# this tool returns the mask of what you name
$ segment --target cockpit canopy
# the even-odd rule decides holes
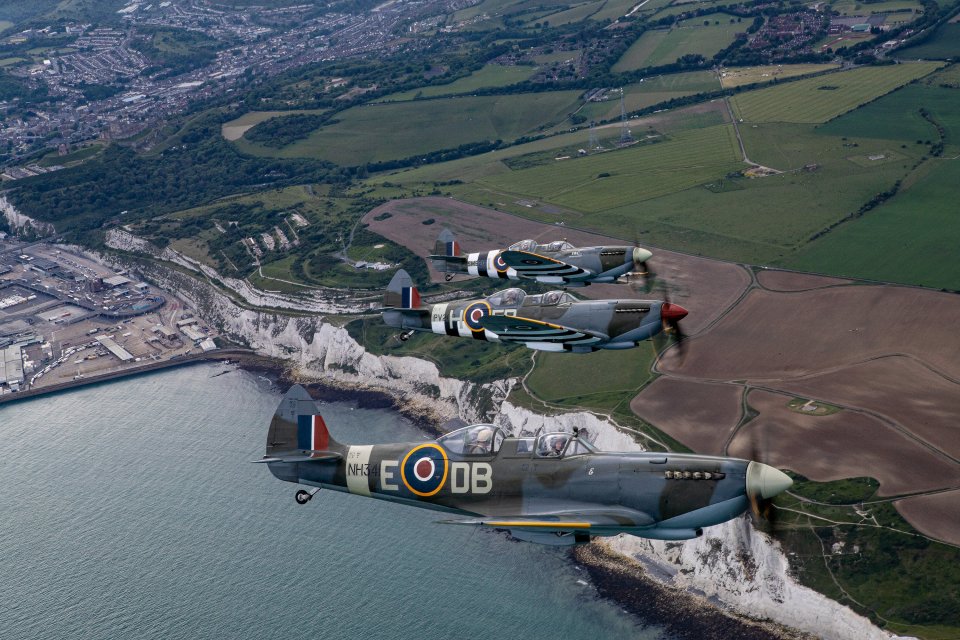
[[[568,242],[564,241],[556,241],[543,245],[539,248],[543,251],[556,252],[572,250],[575,248],[573,245]]]
[[[575,437],[568,433],[560,432],[553,432],[540,435],[535,446],[535,452],[538,457],[566,457],[591,453],[595,451],[594,447],[585,441]]]
[[[458,429],[438,439],[438,443],[452,453],[460,455],[495,455],[499,450],[505,437],[502,429],[490,424],[476,424]]]
[[[486,299],[493,306],[518,306],[522,304],[526,294],[522,289],[516,288],[511,288],[495,293]]]
[[[508,247],[509,250],[520,251],[526,251],[528,252],[536,250],[538,245],[536,241],[531,239],[526,239],[520,241],[513,244]]]
[[[534,252],[534,251],[557,252],[576,249],[573,245],[565,241],[556,241],[545,244],[539,244],[534,240],[530,239],[526,239],[510,245],[509,250],[518,251]]]
[[[573,303],[579,301],[576,297],[564,291],[555,290],[540,295],[526,296],[524,300],[524,306],[551,306],[561,304]]]

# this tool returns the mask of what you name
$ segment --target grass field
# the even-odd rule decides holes
[[[628,112],[634,111],[675,98],[719,89],[720,87],[715,75],[709,71],[696,71],[684,73],[658,76],[645,79],[641,82],[623,86],[625,107]],[[592,120],[615,119],[620,115],[619,92],[610,91],[605,101],[588,103],[578,112]]]
[[[938,141],[937,129],[920,115],[919,109],[924,108],[936,122],[944,127],[948,144],[960,144],[960,111],[956,108],[960,101],[960,89],[948,88],[924,84],[913,84],[902,88],[866,106],[835,119],[817,129],[823,134],[868,137],[884,136],[883,138],[914,144],[918,141]]]
[[[771,122],[822,123],[858,107],[914,79],[922,77],[935,70],[940,63],[928,62],[879,67],[864,67],[801,80],[738,95],[731,99],[736,115],[743,121],[751,123]]]
[[[233,141],[240,139],[247,130],[260,123],[274,117],[299,114],[315,114],[322,113],[326,110],[315,109],[311,110],[273,111],[259,111],[249,112],[231,121],[221,124],[221,133],[226,140]]]
[[[948,23],[939,27],[931,39],[919,45],[906,48],[896,52],[897,57],[907,59],[915,58],[922,59],[940,59],[960,57],[960,23]]]
[[[643,144],[619,150],[498,175],[477,182],[498,191],[538,198],[585,212],[596,212],[626,205],[700,184],[739,168],[738,151],[731,127],[726,124],[676,133],[668,140],[654,144]]]
[[[960,263],[957,259],[957,249],[960,245],[960,224],[957,205],[957,186],[960,182],[960,160],[931,160],[923,177],[888,201],[859,219],[845,224],[815,241],[807,248],[784,262],[786,266],[816,272],[915,284],[960,291]]]
[[[18,63],[26,61],[26,59],[21,57],[11,57],[7,58],[0,59],[0,68],[14,65]]]
[[[1,33],[14,26],[14,23],[6,20],[0,20],[0,33]]]
[[[549,23],[550,26],[556,27],[572,23],[576,23],[592,17],[599,10],[601,3],[591,1],[576,5],[568,9],[551,13],[533,18],[527,21],[526,26],[530,27],[534,26],[538,23]]]
[[[242,151],[263,155],[286,157],[312,157],[347,165],[403,158],[436,150],[453,148],[466,143],[500,139],[509,141],[560,121],[575,109],[580,94],[577,90],[546,93],[452,98],[371,105],[352,108],[336,115],[337,121],[314,132],[306,139],[276,151],[252,144],[242,139],[235,142]]]
[[[589,354],[577,354],[575,362],[570,354],[539,352],[536,357],[536,365],[526,381],[528,388],[537,398],[555,404],[602,410],[614,410],[618,405],[628,404],[638,391],[653,378],[651,366],[656,354],[652,343],[645,343],[634,349],[619,351],[600,351]],[[576,375],[571,374],[574,366]]]
[[[611,22],[627,14],[641,0],[606,0],[598,11],[591,16],[591,20],[598,22]],[[652,4],[655,0],[650,0]]]
[[[867,15],[909,9],[915,11],[921,9],[920,3],[913,0],[884,0],[877,2],[863,2],[860,0],[834,0],[830,5],[831,10],[838,12],[841,15]]]
[[[534,68],[526,66],[506,66],[490,64],[464,78],[459,79],[449,84],[429,86],[417,89],[391,94],[375,101],[383,102],[413,100],[418,97],[422,98],[467,93],[482,88],[507,86],[525,80],[534,72]]]
[[[623,55],[611,69],[615,72],[622,72],[675,62],[680,56],[687,54],[699,54],[709,58],[731,43],[736,33],[744,30],[742,23],[730,22],[731,16],[724,14],[714,14],[704,18],[693,18],[680,22],[669,30],[653,30],[645,32]]]
[[[838,64],[801,64],[771,65],[751,67],[733,67],[721,70],[721,83],[724,89],[756,83],[766,82],[809,74],[838,68]]]

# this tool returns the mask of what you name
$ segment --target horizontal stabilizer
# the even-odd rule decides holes
[[[433,261],[449,263],[454,264],[466,264],[468,259],[466,256],[459,256],[437,255],[429,255],[427,258]]]
[[[266,456],[262,459],[251,461],[254,463],[285,463],[289,464],[307,462],[332,461],[341,459],[342,455],[336,452],[330,451],[307,450],[292,452],[287,455],[280,455]]]
[[[532,319],[515,316],[500,316],[489,315],[482,317],[479,321],[482,327],[496,334],[501,341],[547,343],[577,345],[588,345],[608,341],[609,337],[601,333],[582,329],[578,329]]]

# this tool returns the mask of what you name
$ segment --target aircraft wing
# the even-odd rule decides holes
[[[609,340],[609,336],[601,333],[584,329],[579,329],[517,316],[486,315],[479,321],[482,327],[496,334],[503,341],[531,343],[543,343],[581,345],[589,345]]]
[[[649,526],[655,521],[646,513],[623,507],[590,507],[586,505],[582,508],[569,509],[540,513],[530,513],[514,516],[483,517],[441,521],[446,524],[472,525],[500,529],[527,531],[556,532],[582,531],[588,532],[592,529],[627,528]]]
[[[590,272],[582,268],[559,260],[530,252],[514,250],[505,250],[499,256],[507,266],[513,268],[520,276],[529,278],[548,277],[579,278],[590,275]]]

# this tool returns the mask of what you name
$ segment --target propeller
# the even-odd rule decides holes
[[[661,283],[663,295],[662,296],[663,301],[660,310],[663,327],[664,332],[673,335],[676,341],[678,356],[683,359],[686,348],[685,343],[686,335],[680,326],[679,321],[688,315],[687,309],[675,303],[671,303],[668,289],[665,284]]]
[[[650,259],[653,254],[648,250],[640,246],[639,238],[635,237],[632,253],[633,266],[629,283],[634,290],[639,293],[640,291],[637,285],[637,278],[643,281],[643,293],[649,293],[652,291],[654,282],[656,275],[650,263]]]
[[[756,441],[755,429],[750,429],[750,462],[747,468],[746,481],[746,490],[749,501],[752,518],[755,527],[772,535],[777,531],[776,522],[778,512],[773,502],[775,497],[792,486],[793,480],[782,471],[759,461],[766,456],[762,456]]]

